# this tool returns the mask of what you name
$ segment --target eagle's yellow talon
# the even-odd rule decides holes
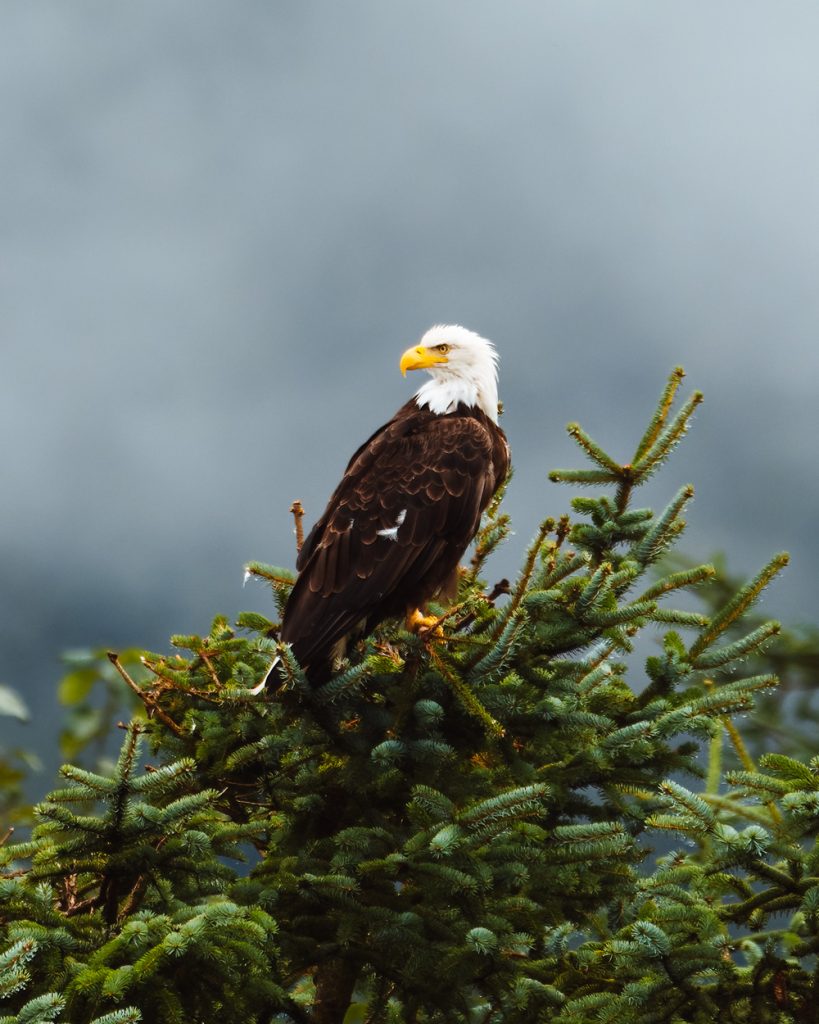
[[[436,616],[425,616],[417,609],[413,609],[407,613],[406,622],[406,628],[411,632],[421,635],[431,635],[437,637],[443,637],[443,631]]]

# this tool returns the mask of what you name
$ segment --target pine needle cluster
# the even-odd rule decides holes
[[[788,557],[779,555],[707,615],[677,606],[675,598],[714,579],[713,565],[657,569],[682,532],[694,488],[682,486],[660,513],[632,505],[635,490],[658,470],[685,433],[701,397],[697,392],[673,411],[683,372],[676,369],[630,462],[619,463],[575,423],[568,428],[592,467],[553,472],[553,481],[604,489],[572,501],[573,515],[542,521],[515,580],[489,587],[483,577],[487,559],[510,531],[499,497],[487,514],[453,609],[440,609],[440,628],[419,636],[390,621],[356,646],[336,677],[311,689],[271,618],[245,613],[234,626],[218,617],[207,635],[173,637],[173,655],[107,656],[73,671],[125,684],[139,707],[114,770],[108,775],[67,767],[64,786],[40,804],[31,840],[3,847],[0,881],[0,1004],[8,1022],[264,1022],[465,1024],[755,1022],[806,1022],[818,1019],[815,967],[819,938],[819,765],[771,753],[753,763],[731,719],[776,685],[774,674],[753,671],[754,659],[779,632],[773,621],[739,631],[743,618]],[[279,612],[294,580],[290,571],[252,562],[247,572],[269,584]],[[722,777],[720,757],[726,741],[744,757],[743,768]],[[654,653],[638,662],[634,647],[643,634],[660,641]],[[152,763],[139,756],[144,736]]]

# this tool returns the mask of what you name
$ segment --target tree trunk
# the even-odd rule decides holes
[[[311,1016],[314,1024],[341,1024],[350,1003],[359,969],[353,964],[341,959],[335,959],[320,965],[315,973],[315,983],[316,995]]]

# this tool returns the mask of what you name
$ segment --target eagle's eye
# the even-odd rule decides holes
[[[451,347],[449,344],[443,343],[435,346],[435,350],[440,353],[444,354],[448,353]]]

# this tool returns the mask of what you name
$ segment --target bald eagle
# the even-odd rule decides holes
[[[478,529],[481,515],[509,471],[509,449],[498,419],[497,356],[493,343],[460,325],[436,325],[401,356],[400,371],[426,369],[432,378],[354,453],[325,510],[305,540],[296,562],[299,574],[284,611],[280,637],[288,643],[313,686],[327,680],[344,654],[349,636],[368,633],[387,617],[406,615],[409,628],[419,630],[432,623],[420,611],[430,599],[454,597],[458,563]]]

